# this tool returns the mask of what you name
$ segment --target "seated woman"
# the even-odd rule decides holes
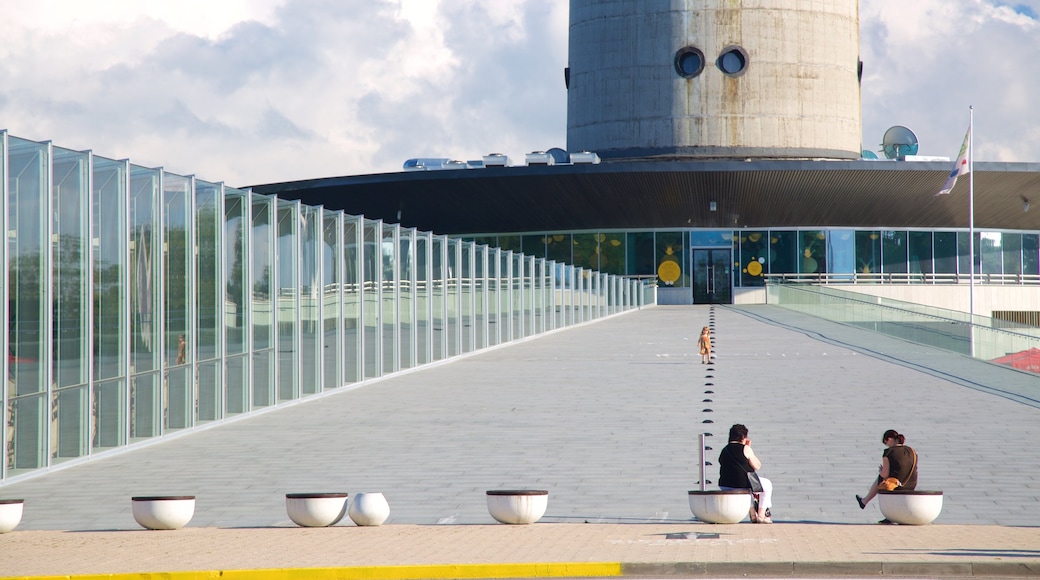
[[[759,470],[762,464],[751,448],[751,440],[747,438],[748,430],[743,424],[735,424],[730,428],[728,444],[724,447],[719,457],[720,469],[719,487],[723,490],[737,490],[742,489],[751,490],[751,485],[748,478],[748,473]],[[771,505],[772,484],[768,479],[759,477],[762,487],[762,492],[756,492],[759,497],[757,512],[752,506],[750,516],[753,523],[772,524],[770,509]]]
[[[856,499],[861,509],[865,508],[868,503],[877,495],[879,488],[883,481],[889,478],[894,478],[899,481],[893,490],[915,490],[917,483],[917,454],[913,449],[905,444],[905,436],[894,430],[889,429],[883,434],[882,441],[886,448],[883,453],[882,462],[879,468],[879,475],[864,498],[856,494]],[[885,519],[880,523],[888,523]]]

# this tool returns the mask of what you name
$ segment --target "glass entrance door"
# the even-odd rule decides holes
[[[732,249],[693,249],[693,304],[732,304],[732,277],[731,273],[732,257]]]

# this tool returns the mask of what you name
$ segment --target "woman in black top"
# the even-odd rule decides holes
[[[885,478],[894,477],[901,483],[894,490],[915,490],[917,482],[917,456],[915,451],[905,444],[905,436],[891,429],[883,434],[882,441],[886,446],[879,469],[879,475],[865,497],[855,496],[862,510],[878,494],[878,486]],[[885,519],[881,523],[887,523]]]
[[[729,442],[723,449],[719,456],[720,471],[719,486],[721,490],[751,489],[748,479],[748,472],[754,472],[761,468],[762,463],[753,452],[748,434],[748,430],[743,424],[736,424],[731,427],[729,435]],[[763,491],[759,493],[758,512],[752,507],[751,518],[754,523],[772,523],[770,510],[771,504],[772,485],[769,480],[760,476]]]

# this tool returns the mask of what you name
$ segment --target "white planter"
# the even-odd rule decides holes
[[[923,525],[928,524],[935,520],[941,512],[943,501],[943,491],[916,491],[880,491],[878,497],[880,510],[886,519],[899,524],[910,525]]]
[[[333,525],[340,521],[346,513],[348,501],[348,493],[297,493],[293,494],[286,494],[286,506],[287,514],[293,522],[302,527],[325,527]]]
[[[24,500],[20,499],[14,499],[10,500],[0,500],[0,533],[6,533],[11,531],[19,524],[22,517],[23,511]]]
[[[171,530],[178,529],[186,525],[193,517],[195,505],[195,496],[141,496],[132,498],[132,511],[134,519],[143,527],[154,530]]]
[[[491,516],[499,522],[507,524],[530,524],[539,520],[544,514],[547,508],[548,490],[490,490],[486,492],[488,509]]]
[[[737,523],[748,517],[752,503],[752,494],[747,490],[710,490],[706,491],[688,491],[690,509],[698,520],[706,523],[729,524]]]
[[[350,503],[348,513],[352,521],[359,526],[377,526],[383,524],[389,516],[390,510],[388,503],[382,493],[369,492],[367,493],[357,493],[354,498]]]

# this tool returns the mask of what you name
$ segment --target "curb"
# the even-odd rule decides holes
[[[204,580],[216,578],[235,580],[412,580],[459,578],[474,579],[509,578],[583,578],[626,577],[689,578],[702,577],[725,578],[743,578],[748,576],[809,578],[814,577],[852,577],[891,576],[964,577],[1008,577],[1015,578],[1040,577],[1040,564],[1006,562],[706,562],[638,563],[597,562],[555,562],[545,563],[465,564],[262,569],[254,570],[203,570],[195,571],[4,577],[8,579],[33,580]]]

